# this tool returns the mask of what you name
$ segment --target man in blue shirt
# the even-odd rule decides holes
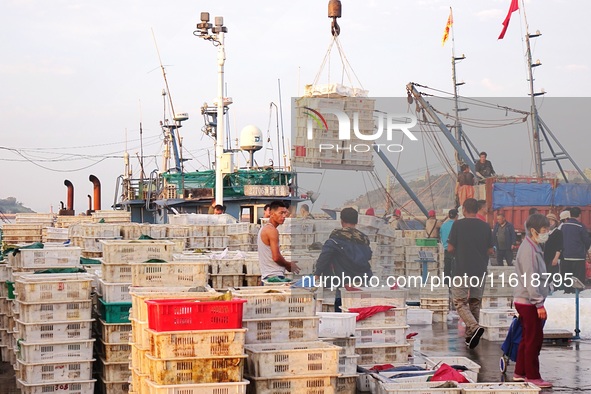
[[[446,279],[451,277],[451,271],[454,259],[454,255],[448,252],[448,242],[449,234],[451,230],[453,224],[458,216],[458,209],[450,209],[448,213],[448,219],[442,225],[440,229],[440,239],[444,249],[444,277],[447,285],[449,286],[449,279]]]

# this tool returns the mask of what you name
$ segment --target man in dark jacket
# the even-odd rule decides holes
[[[491,162],[487,158],[487,152],[480,152],[479,157],[481,158],[475,162],[475,170],[477,175],[482,179],[488,178],[496,175]]]
[[[493,245],[496,250],[496,260],[498,266],[503,266],[503,260],[506,260],[508,266],[513,266],[513,248],[516,242],[516,235],[514,227],[511,223],[507,221],[503,213],[499,213],[493,231]]]
[[[566,220],[560,227],[563,235],[563,246],[561,270],[563,274],[570,274],[571,277],[575,277],[585,284],[586,274],[586,268],[585,264],[588,250],[591,246],[591,239],[587,230],[583,224],[578,219],[581,213],[581,209],[577,207],[573,207],[570,211],[571,218]],[[567,287],[564,293],[573,293],[576,291],[571,287]]]
[[[340,214],[342,229],[335,229],[323,246],[316,265],[315,276],[346,278],[346,280],[352,280],[356,277],[363,278],[365,274],[369,277],[373,276],[369,261],[372,255],[369,238],[363,233],[355,228],[358,222],[358,212],[352,208],[344,208]],[[335,312],[341,312],[341,297],[340,288],[335,291]],[[343,285],[349,283],[340,283]]]

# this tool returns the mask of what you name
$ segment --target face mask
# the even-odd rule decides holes
[[[542,244],[547,242],[549,238],[550,233],[538,233],[537,238],[538,243],[540,243]]]

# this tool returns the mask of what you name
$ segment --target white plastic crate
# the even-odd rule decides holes
[[[443,363],[450,365],[457,365],[464,366],[468,369],[463,372],[465,376],[475,382],[477,381],[478,376],[481,366],[475,362],[466,357],[452,356],[433,356],[429,357],[425,357],[425,361],[428,369],[437,369]]]
[[[485,330],[483,336],[482,334],[482,339],[493,342],[498,341],[504,341],[508,334],[509,326],[487,326],[481,325]]]
[[[58,322],[58,321],[39,323],[25,323],[19,320],[15,320],[16,325],[15,327],[18,334],[19,338],[30,343],[43,342],[48,342],[72,340],[83,340],[90,339],[92,335],[92,320],[80,321],[74,321]]]
[[[420,298],[420,309],[427,309],[436,311],[439,310],[449,310],[449,298]]]
[[[30,384],[48,383],[81,380],[92,380],[92,366],[94,359],[75,362],[49,363],[39,363],[33,364],[27,363],[17,360],[18,368],[21,380]]]
[[[340,356],[339,359],[338,371],[340,375],[341,374],[346,375],[355,374],[357,370],[357,362],[360,356],[358,355],[354,355],[352,356]]]
[[[166,237],[169,238],[178,238],[182,237],[187,238],[190,234],[190,226],[170,225],[167,226]]]
[[[207,237],[207,247],[213,249],[223,249],[227,247],[228,245],[229,237],[227,236],[211,236]]]
[[[25,275],[15,280],[15,291],[18,295],[17,300],[24,302],[49,302],[72,301],[84,301],[90,299],[92,275],[84,274],[50,274],[34,275]]]
[[[131,374],[129,367],[129,362],[120,362],[116,363],[112,362],[108,362],[102,357],[98,363],[98,369],[102,378],[106,381],[111,382],[119,382],[123,381],[127,382]]]
[[[500,326],[507,327],[511,324],[516,313],[515,309],[480,309],[480,319],[479,323],[484,326]]]
[[[271,343],[299,342],[310,341],[314,341],[318,339],[318,317],[311,317],[309,318],[277,318],[267,319],[243,320],[243,327],[247,329],[245,341],[248,344]]]
[[[94,339],[89,340],[75,341],[64,341],[49,343],[30,343],[23,341],[19,342],[17,355],[18,359],[26,363],[59,362],[71,362],[88,360],[92,359],[92,354]]]
[[[308,290],[302,289],[293,289],[287,288],[270,291],[268,287],[259,287],[255,290],[232,290],[233,296],[247,300],[243,307],[243,319],[271,318],[288,317],[314,317],[315,311],[314,293]]]
[[[71,267],[75,267],[80,265],[81,248],[77,247],[46,247],[42,249],[20,249],[20,252],[16,256],[15,263],[15,267],[22,268],[42,268]]]
[[[96,382],[100,385],[102,394],[128,394],[130,389],[129,376],[123,381],[107,381],[102,377]]]
[[[365,319],[357,321],[356,328],[375,327],[398,326],[407,325],[407,308],[393,308],[383,312],[379,312]]]
[[[369,343],[378,343],[399,344],[406,343],[406,336],[409,325],[393,327],[374,327],[360,328],[355,330],[356,341],[356,345],[361,345]]]
[[[500,296],[498,297],[494,296],[492,297],[483,297],[482,302],[481,309],[489,309],[498,308],[509,309],[513,307],[513,296]]]
[[[408,362],[408,358],[412,351],[412,350],[408,344],[366,344],[362,345],[357,345],[355,351],[360,357],[358,360],[358,365],[376,365],[387,364],[404,363]]]
[[[188,237],[187,240],[187,248],[190,249],[203,249],[207,248],[207,237]]]
[[[317,312],[316,315],[320,318],[319,323],[319,337],[347,337],[355,335],[356,319],[358,315],[357,313],[321,312]]]
[[[432,393],[441,394],[462,394],[462,389],[457,386],[457,383],[453,382],[427,382],[393,383],[387,383],[379,382],[378,385],[380,394],[428,394]],[[442,383],[450,383],[444,385]],[[449,386],[453,384],[453,388]]]
[[[89,394],[94,393],[94,387],[96,380],[77,381],[77,380],[54,383],[30,384],[21,380],[17,380],[22,394],[45,394],[51,392],[51,393],[68,394]]]
[[[341,349],[339,353],[339,357],[346,356],[355,356],[355,341],[358,339],[354,337],[349,337],[347,338],[318,338],[319,341],[325,342],[340,347]]]
[[[131,323],[119,324],[113,324],[107,323],[103,320],[99,318],[98,325],[100,338],[105,342],[114,344],[121,343],[126,344],[130,342],[131,334],[131,330],[132,326]]]
[[[426,309],[412,308],[407,309],[407,324],[412,325],[431,325],[433,322],[433,311]]]
[[[224,330],[179,331],[171,332],[158,332],[148,329],[147,333],[149,340],[150,349],[149,353],[154,357],[164,359],[220,356],[239,356],[243,354],[246,329]]]
[[[187,261],[182,261],[177,260],[167,263],[131,263],[132,275],[132,286],[137,287],[145,286],[158,287],[183,286],[193,287],[204,286],[207,284],[209,266],[209,262]]]
[[[106,282],[111,283],[132,283],[132,269],[130,263],[114,264],[110,263],[106,263],[102,260],[101,269],[101,279]]]
[[[97,340],[97,353],[108,362],[128,362],[132,351],[132,346],[128,344],[112,343],[106,343],[101,340]]]
[[[335,389],[335,394],[356,394],[356,387],[357,373],[349,375],[342,375],[337,378]]]
[[[101,279],[98,280],[100,290],[97,291],[101,294],[102,298],[106,303],[121,302],[131,302],[131,296],[129,293],[129,288],[131,285],[131,283],[108,283]]]
[[[302,375],[334,375],[339,373],[339,356],[340,348],[336,346],[320,341],[312,341],[310,342],[275,343],[269,344],[253,344],[245,346],[245,351],[248,356],[248,372],[250,376],[270,378],[271,377],[280,377]]]
[[[542,390],[537,386],[527,382],[499,382],[497,383],[460,383],[459,386],[463,393],[470,394],[486,394],[490,393],[501,394],[513,394],[538,393]]]
[[[359,288],[359,290],[348,290],[341,287],[342,307],[347,308],[366,307],[378,305],[389,305],[401,308],[406,307],[406,299],[409,291],[402,289],[398,289],[394,290],[378,288],[369,288]]]
[[[235,275],[211,275],[212,288],[220,290],[224,290],[239,287],[243,285],[245,274],[237,274]]]
[[[334,388],[336,384],[337,376],[308,376],[304,375],[285,378],[250,378],[252,387],[254,386],[253,392],[257,394],[278,394],[293,393],[304,394],[321,393],[330,394],[334,393]]]
[[[210,260],[211,264],[212,272],[214,274],[229,275],[244,274],[244,258],[229,258],[217,259],[212,257]]]
[[[159,385],[147,379],[147,385],[149,388],[149,394],[245,394],[247,385],[250,383],[247,379],[240,382],[232,383],[187,384],[179,385]]]
[[[103,260],[108,263],[139,262],[143,262],[152,259],[158,259],[171,261],[174,247],[174,243],[166,240],[134,240],[130,241],[124,240],[101,240],[103,256]]]
[[[250,232],[250,223],[246,222],[240,222],[242,223],[228,224],[227,227],[226,231],[227,235],[249,234]]]
[[[108,240],[120,240],[120,237],[81,237],[79,239],[81,248],[82,247],[83,252],[103,253],[103,246],[102,242]],[[72,238],[73,242],[77,238]]]

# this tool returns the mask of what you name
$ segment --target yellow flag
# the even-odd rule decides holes
[[[453,19],[452,10],[450,6],[450,12],[445,29],[444,30],[444,34],[442,38],[442,46],[444,46],[449,37],[450,30],[453,24]]]

